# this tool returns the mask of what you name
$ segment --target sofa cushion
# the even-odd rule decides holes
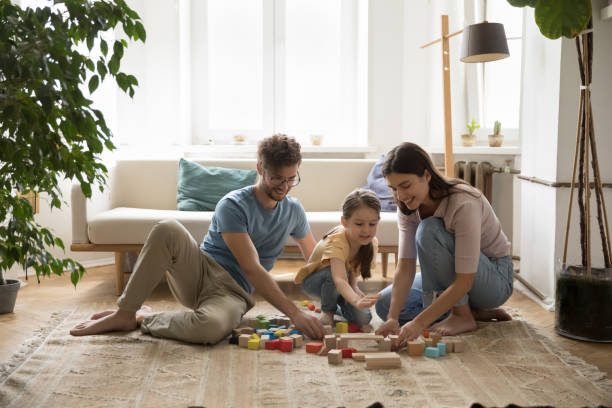
[[[257,170],[248,170],[234,169],[211,166],[204,166],[181,158],[179,163],[177,193],[176,197],[177,201],[177,208],[182,211],[214,211],[217,203],[221,198],[231,191],[245,187],[254,184],[257,176]]]

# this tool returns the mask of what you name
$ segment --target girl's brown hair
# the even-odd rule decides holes
[[[420,177],[424,175],[426,169],[431,176],[429,183],[429,197],[434,200],[438,200],[448,196],[454,193],[453,187],[459,184],[468,184],[462,180],[456,179],[448,179],[439,172],[433,164],[429,155],[421,147],[414,143],[408,142],[404,142],[391,150],[387,155],[382,168],[382,173],[383,177],[387,177],[390,173],[414,174]],[[416,210],[411,210],[402,202],[398,201],[396,195],[394,195],[394,200],[402,213],[406,215],[412,214]]]
[[[381,208],[381,204],[379,199],[374,192],[367,189],[356,189],[346,196],[343,202],[342,207],[343,217],[347,220],[359,209],[363,207],[371,208],[380,214]],[[350,260],[350,264],[360,269],[361,276],[365,279],[371,277],[370,271],[373,258],[375,256],[372,241],[368,244],[360,247],[354,259]],[[337,227],[325,234],[324,238],[338,231],[339,227]]]

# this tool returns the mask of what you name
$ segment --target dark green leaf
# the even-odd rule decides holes
[[[146,40],[146,32],[144,26],[138,20],[135,24],[136,31],[140,40],[142,40],[144,43]]]
[[[523,6],[535,7],[538,0],[507,0],[509,4],[515,7],[525,7]]]
[[[99,78],[97,75],[93,75],[90,80],[88,86],[90,94],[91,93],[93,93],[97,88],[99,84]]]
[[[572,38],[581,33],[586,27],[591,17],[591,0],[538,0],[535,9],[535,21],[543,35],[551,39],[556,39],[562,36]]]
[[[103,38],[100,43],[100,48],[102,52],[103,55],[106,56],[108,52],[108,47],[107,43]]]

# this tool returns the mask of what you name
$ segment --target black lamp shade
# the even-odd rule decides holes
[[[503,25],[499,23],[493,23],[483,22],[465,27],[463,34],[463,44],[462,48],[461,61],[467,63],[484,62],[493,61],[509,57],[509,52],[507,42]]]

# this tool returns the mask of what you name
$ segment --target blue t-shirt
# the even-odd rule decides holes
[[[295,198],[288,196],[278,203],[275,209],[271,210],[264,208],[255,197],[254,186],[250,186],[230,192],[217,203],[210,227],[200,247],[225,269],[236,281],[242,287],[249,293],[253,292],[254,288],[248,280],[237,261],[223,239],[221,233],[228,232],[247,233],[252,241],[259,256],[260,263],[268,272],[273,266],[275,261],[284,248],[289,235],[298,239],[305,237],[309,230],[305,212],[299,201]]]

